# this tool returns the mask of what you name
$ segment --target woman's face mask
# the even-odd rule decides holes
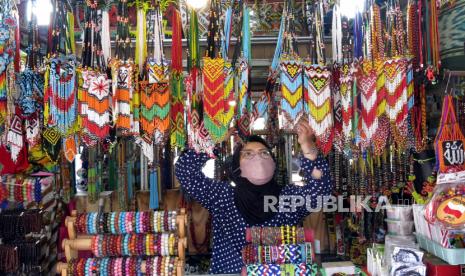
[[[276,166],[274,161],[270,153],[267,149],[250,149],[246,148],[241,151],[240,168],[241,172],[241,176],[248,179],[252,183],[256,185],[263,185],[269,182],[273,178]]]

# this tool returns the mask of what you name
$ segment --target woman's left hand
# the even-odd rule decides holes
[[[314,132],[307,121],[306,120],[302,120],[297,124],[296,129],[298,136],[298,141],[304,154],[304,155],[309,154],[316,157],[317,153],[317,150],[314,142],[315,138]]]

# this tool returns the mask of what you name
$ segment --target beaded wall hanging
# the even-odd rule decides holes
[[[405,126],[408,113],[407,77],[406,71],[407,69],[407,64],[405,60],[401,59],[390,59],[385,61],[384,68],[386,95],[386,113],[389,119],[394,125],[394,131],[398,131],[399,135],[395,135],[398,143],[407,135],[403,129]]]
[[[436,165],[440,173],[456,172],[465,170],[465,137],[458,123],[453,99],[451,95],[445,95],[443,102],[443,108],[440,123],[434,143],[436,155]]]
[[[112,71],[112,81],[113,121],[121,135],[129,135],[131,131],[131,127],[133,122],[133,114],[131,109],[131,105],[133,88],[133,75],[134,65],[132,62],[124,63],[118,60],[114,60],[110,63]]]
[[[307,88],[308,93],[307,98],[308,96],[309,123],[315,134],[318,139],[318,146],[320,147],[324,154],[326,154],[331,150],[333,134],[333,120],[331,100],[331,72],[325,67],[317,65],[305,65],[304,70],[304,78],[308,79]]]
[[[24,119],[24,125],[26,133],[26,139],[29,147],[33,147],[37,145],[40,141],[40,128],[41,130],[40,124],[40,120],[37,114],[31,114]]]
[[[204,102],[203,100],[204,114],[204,124],[209,133],[212,140],[216,143],[220,142],[224,137],[228,129],[228,125],[224,125],[222,116],[224,115],[224,96],[225,94],[224,89],[225,77],[224,72],[225,62],[223,58],[215,58],[205,57],[204,60],[203,74]]]
[[[280,70],[281,74],[280,76],[282,96],[281,103],[281,108],[283,112],[291,127],[296,124],[305,111],[304,104],[302,68],[302,61],[296,56],[283,55],[282,57]],[[327,98],[331,98],[329,94]]]
[[[373,137],[376,133],[378,129],[378,119],[377,114],[378,100],[376,88],[377,76],[375,68],[371,68],[370,62],[361,62],[358,72],[357,79],[357,89],[359,90],[361,99],[361,110],[362,132],[363,139],[362,146],[366,148],[370,147]]]
[[[89,78],[88,82],[88,90],[81,91],[81,108],[85,110],[82,114],[85,114],[82,119],[82,127],[84,128],[84,132],[91,136],[95,140],[100,141],[109,135],[110,129],[110,118],[111,114],[110,105],[110,85],[111,81],[107,78],[106,74],[96,73],[98,72],[87,71],[82,74],[87,74]]]
[[[178,10],[173,10],[172,14],[173,32],[172,36],[173,40],[172,55],[172,65],[171,88],[171,101],[170,124],[171,125],[170,132],[170,143],[172,147],[176,147],[180,149],[184,148],[186,141],[186,135],[184,119],[184,87],[183,83],[184,81],[182,67],[182,34],[181,17]]]
[[[8,122],[7,116],[8,112],[8,94],[14,91],[8,91],[8,81],[7,76],[11,68],[9,66],[15,59],[16,49],[19,45],[19,39],[17,43],[15,34],[17,26],[17,18],[12,13],[13,9],[13,2],[7,1],[2,3],[2,7],[0,11],[0,17],[1,21],[0,26],[0,126],[0,134],[2,134],[5,130],[4,126],[6,126]]]
[[[47,127],[42,133],[42,147],[51,161],[55,163],[56,163],[59,157],[60,152],[61,152],[62,139],[61,133],[55,128],[57,127]]]
[[[20,110],[17,108],[16,112],[11,119],[9,126],[9,129],[7,133],[7,143],[11,156],[12,161],[15,163],[17,162],[19,154],[25,147],[25,141],[23,133],[23,126],[22,119],[20,116]]]
[[[51,58],[45,77],[45,92],[44,99],[45,105],[44,116],[45,124],[49,126],[56,126],[57,130],[63,135],[66,135],[72,133],[76,130],[77,116],[77,104],[76,85],[76,71],[75,67],[76,61],[74,55],[62,58]]]
[[[154,134],[155,142],[159,144],[163,142],[169,129],[170,125],[170,116],[169,118],[170,110],[170,102],[169,79],[169,68],[167,63],[159,64],[161,63],[153,63],[149,61],[148,63],[154,70],[156,76],[157,82],[152,84],[152,86],[154,97],[154,106],[153,110],[154,114],[154,123],[155,127]]]
[[[150,12],[150,20],[148,20],[148,33],[153,43],[153,54],[147,59],[146,66],[145,81],[149,82],[141,92],[141,110],[140,114],[141,124],[141,128],[143,135],[149,139],[154,140],[157,144],[164,142],[170,125],[170,104],[169,85],[170,81],[169,74],[169,63],[164,59],[163,50],[162,37],[163,37],[160,7],[157,7],[154,11]]]

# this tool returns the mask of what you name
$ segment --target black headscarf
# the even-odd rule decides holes
[[[240,153],[243,148],[243,144],[240,144],[234,151],[231,162],[227,164],[229,168],[227,170],[229,179],[235,184],[234,197],[235,204],[246,222],[252,225],[258,225],[264,223],[275,215],[275,213],[270,211],[266,212],[264,210],[264,196],[273,196],[278,197],[281,191],[281,187],[277,183],[275,177],[270,181],[263,185],[255,185],[245,178],[240,176],[241,175],[240,166]],[[253,135],[245,139],[245,143],[256,142],[263,144],[270,152],[275,162],[276,162],[275,158],[272,153],[271,149],[264,139],[259,136]]]

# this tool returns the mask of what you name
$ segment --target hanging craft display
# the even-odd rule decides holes
[[[357,80],[357,89],[359,90],[361,97],[361,115],[362,125],[363,147],[365,148],[370,147],[373,137],[376,133],[378,129],[378,118],[377,114],[378,100],[376,88],[377,78],[376,70],[372,68],[369,62],[362,62],[358,71]]]
[[[303,89],[302,66],[301,60],[296,56],[288,56],[286,55],[282,57],[281,64],[281,74],[280,78],[281,82],[281,89],[282,93],[281,106],[283,112],[291,127],[298,122],[300,118],[304,113],[304,100]],[[330,98],[330,93],[327,97]]]
[[[30,114],[24,121],[24,125],[26,133],[26,138],[29,147],[33,147],[37,145],[39,143],[40,139],[40,120],[37,114]]]
[[[407,64],[405,60],[401,59],[390,59],[385,61],[384,68],[385,81],[386,95],[386,113],[389,119],[397,125],[404,124],[407,117],[408,106],[407,87],[407,76],[406,72],[407,68]]]
[[[133,87],[133,75],[134,63],[123,63],[117,60],[113,60],[111,64],[113,80],[112,78],[113,104],[113,120],[117,129],[121,135],[128,135],[130,134],[133,121],[131,106]]]
[[[353,77],[353,73],[352,66],[346,63],[341,67],[340,82],[340,90],[342,110],[342,132],[345,145],[349,143],[351,139],[352,123],[352,99]]]
[[[203,100],[204,114],[204,125],[214,142],[220,142],[228,130],[228,125],[224,125],[222,116],[224,115],[224,84],[225,80],[224,69],[225,63],[223,58],[216,58],[204,57],[204,66],[202,71],[203,75],[204,101]]]
[[[47,127],[42,133],[42,147],[51,161],[53,162],[57,162],[62,146],[62,139],[60,132],[54,127]]]
[[[15,163],[17,162],[19,154],[25,147],[25,142],[23,134],[23,121],[20,115],[20,111],[17,109],[15,114],[13,116],[9,125],[9,129],[7,135],[7,143],[11,156],[12,161]]]
[[[150,121],[152,115],[152,119],[153,125],[147,124],[149,131],[151,126],[153,127],[152,134],[157,144],[162,143],[166,137],[167,131],[169,130],[170,110],[169,73],[169,66],[167,62],[156,62],[153,60],[149,60],[146,65],[149,66],[149,87],[147,88],[151,90],[151,95],[145,95],[142,93],[141,101],[142,105],[141,116],[146,118],[147,121]],[[152,107],[150,107],[150,103],[153,103]],[[151,96],[151,99],[147,98]]]
[[[184,116],[184,89],[183,82],[182,59],[182,32],[181,19],[179,11],[173,9],[172,14],[173,32],[172,36],[173,40],[172,55],[172,62],[171,91],[171,102],[170,123],[171,127],[170,142],[171,146],[183,149],[186,143]]]
[[[306,79],[307,88],[306,90],[308,94],[306,97],[308,99],[307,103],[309,112],[309,123],[315,134],[318,139],[318,146],[320,147],[324,154],[326,154],[330,151],[332,146],[333,126],[333,119],[331,101],[331,72],[325,67],[317,65],[310,65],[306,64],[304,68],[304,79]]]
[[[146,66],[146,72],[145,81],[149,82],[141,92],[141,109],[140,113],[141,127],[143,135],[159,144],[164,142],[170,125],[170,99],[169,86],[170,82],[169,73],[169,63],[164,59],[163,51],[162,36],[163,38],[160,7],[158,7],[150,13],[150,19],[148,22],[148,36],[151,37],[153,44],[153,54],[147,59]]]
[[[45,123],[49,126],[56,126],[58,131],[63,135],[66,135],[72,133],[76,130],[77,116],[77,109],[76,80],[76,72],[75,65],[76,61],[73,56],[62,58],[55,58],[51,59],[46,74],[45,91],[44,100],[45,104],[44,117]]]
[[[106,74],[96,73],[91,71],[83,72],[83,74],[88,75],[88,90],[81,90],[81,105],[82,113],[86,115],[82,119],[82,126],[85,133],[91,136],[95,140],[101,140],[108,136],[110,131],[110,82],[112,81],[107,78]]]
[[[72,135],[71,135],[64,139],[63,146],[63,152],[65,157],[68,162],[73,162],[75,158],[78,153],[77,151],[77,147],[76,138]]]
[[[465,143],[465,137],[462,132],[457,120],[453,99],[451,95],[445,95],[443,102],[443,108],[440,123],[435,141],[435,150],[437,157],[437,163],[440,173],[448,173],[461,171],[465,171],[465,153],[464,149]]]
[[[9,66],[14,60],[16,51],[15,32],[17,25],[17,19],[9,14],[12,10],[12,3],[3,3],[4,7],[0,12],[1,23],[0,24],[0,134],[2,134],[8,122],[7,116],[8,112],[8,80],[7,78],[10,67]]]
[[[42,109],[42,104],[35,99],[39,98],[43,98],[44,82],[43,75],[39,74],[28,68],[27,67],[24,71],[18,74],[17,83],[19,87],[20,92],[20,96],[18,100],[18,103],[21,108],[23,115],[27,116],[32,114]]]

